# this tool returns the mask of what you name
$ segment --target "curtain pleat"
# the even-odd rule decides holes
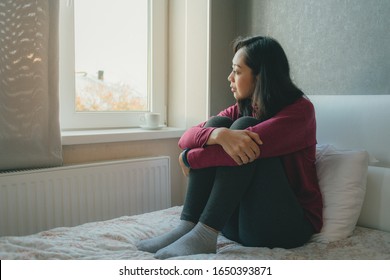
[[[58,28],[59,6],[58,0],[33,0],[27,1],[1,0],[0,5],[0,170],[6,170],[57,166],[62,164],[62,151],[59,118],[59,87]]]

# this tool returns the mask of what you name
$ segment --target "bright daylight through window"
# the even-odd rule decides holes
[[[166,72],[167,32],[167,1],[163,0],[60,0],[60,98],[61,130],[121,128],[139,127],[143,114],[149,111],[160,113],[162,122],[166,122],[166,92],[167,76]]]
[[[130,0],[76,0],[74,4],[75,48],[75,84],[76,88],[75,107],[77,112],[100,111],[144,111],[148,109],[148,90],[147,85],[148,67],[148,1]]]

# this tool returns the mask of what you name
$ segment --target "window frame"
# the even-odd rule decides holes
[[[60,72],[59,77],[60,83],[59,87],[60,97],[60,124],[63,131],[70,130],[93,129],[122,128],[138,127],[145,112],[76,112],[75,107],[75,64],[74,60],[75,56],[74,39],[74,6],[72,0],[60,0],[59,51]],[[167,0],[147,0],[149,8],[148,14],[150,27],[148,37],[149,37],[148,68],[148,94],[149,102],[148,111],[156,112],[161,114],[160,123],[167,125],[167,76],[168,26],[167,22],[168,4]]]

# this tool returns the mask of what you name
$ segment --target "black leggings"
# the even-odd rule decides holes
[[[304,216],[302,208],[298,202],[289,184],[282,164],[279,158],[263,158],[244,165],[231,167],[215,167],[200,169],[191,169],[189,174],[187,195],[181,215],[181,219],[196,223],[199,221],[223,233],[228,238],[240,243],[245,246],[291,248],[300,246],[308,241],[313,233],[313,228]],[[256,119],[249,117],[242,117],[234,122],[230,119],[225,117],[214,117],[207,122],[206,127],[227,127],[231,129],[243,129],[260,123]]]

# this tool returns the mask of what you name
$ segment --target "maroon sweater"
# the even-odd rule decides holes
[[[322,216],[322,196],[319,188],[315,164],[316,142],[316,124],[314,106],[307,98],[303,97],[283,109],[273,117],[255,126],[247,129],[258,134],[263,143],[260,147],[260,158],[273,157],[280,157],[283,163],[290,184],[297,198],[304,210],[307,218],[312,224],[316,232],[320,231],[323,223]],[[185,132],[179,141],[179,147],[183,149],[188,148],[192,149],[187,154],[187,158],[191,168],[196,169],[217,166],[233,166],[237,165],[233,159],[226,153],[220,145],[215,145],[205,146],[211,132],[216,128],[204,128],[204,122],[196,126],[192,127]],[[225,116],[235,120],[239,117],[239,110],[237,104],[226,109],[218,114],[220,116]]]

